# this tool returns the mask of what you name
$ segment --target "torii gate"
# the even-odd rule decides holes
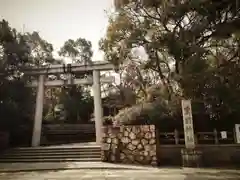
[[[104,78],[100,80],[100,71],[106,71],[115,70],[115,66],[110,63],[102,61],[96,61],[89,65],[78,64],[58,65],[53,65],[38,67],[28,68],[24,68],[22,71],[24,74],[29,76],[36,75],[38,76],[38,81],[34,81],[27,86],[32,87],[37,87],[36,106],[35,111],[35,115],[33,128],[32,141],[31,145],[34,147],[40,145],[41,134],[42,124],[43,103],[44,97],[44,86],[60,86],[64,85],[83,84],[93,84],[94,106],[95,125],[96,133],[96,143],[100,145],[101,141],[102,133],[101,133],[103,114],[101,96],[101,88],[100,83],[110,83],[113,81],[113,77]],[[92,73],[93,78],[77,79],[68,79],[68,81],[61,80],[45,81],[44,78],[47,75],[54,75],[68,73],[68,74],[73,73],[78,73],[80,72],[84,74]]]

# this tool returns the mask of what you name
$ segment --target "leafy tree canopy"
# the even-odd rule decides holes
[[[141,64],[140,68],[141,72],[146,69],[156,72],[159,76],[161,80],[159,84],[166,87],[168,93],[170,102],[173,98],[170,96],[177,94],[181,97],[190,98],[195,102],[204,104],[204,109],[202,113],[208,112],[215,119],[221,119],[231,114],[237,115],[239,100],[239,79],[238,74],[239,70],[239,45],[240,19],[239,0],[230,1],[226,0],[186,0],[182,1],[168,0],[115,0],[116,11],[109,18],[109,24],[106,35],[100,42],[100,47],[105,53],[106,59],[111,62],[124,65],[127,61],[135,62],[137,56],[132,56],[133,52],[136,48],[144,49],[138,54]],[[143,54],[147,55],[143,59]]]

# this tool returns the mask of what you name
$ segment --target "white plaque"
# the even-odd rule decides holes
[[[240,143],[240,124],[235,124],[235,128],[236,138],[237,143]]]
[[[192,111],[191,104],[191,100],[182,100],[182,108],[183,120],[184,132],[185,144],[186,148],[190,148],[191,149],[195,148],[194,130],[193,128]]]
[[[228,132],[224,131],[219,132],[221,133],[221,138],[223,139],[227,139],[227,133]]]

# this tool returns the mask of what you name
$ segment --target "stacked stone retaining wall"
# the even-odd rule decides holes
[[[106,162],[114,162],[131,164],[152,165],[156,165],[157,160],[156,145],[156,134],[154,125],[141,125],[137,126],[122,126],[118,127],[108,126],[103,127],[102,151],[102,160]]]

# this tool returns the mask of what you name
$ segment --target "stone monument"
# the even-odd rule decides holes
[[[182,108],[183,120],[184,132],[185,144],[185,148],[181,149],[182,161],[183,168],[184,167],[199,167],[201,163],[201,159],[202,155],[201,151],[197,150],[195,144],[194,129],[193,124],[192,111],[191,104],[191,100],[182,100]]]

